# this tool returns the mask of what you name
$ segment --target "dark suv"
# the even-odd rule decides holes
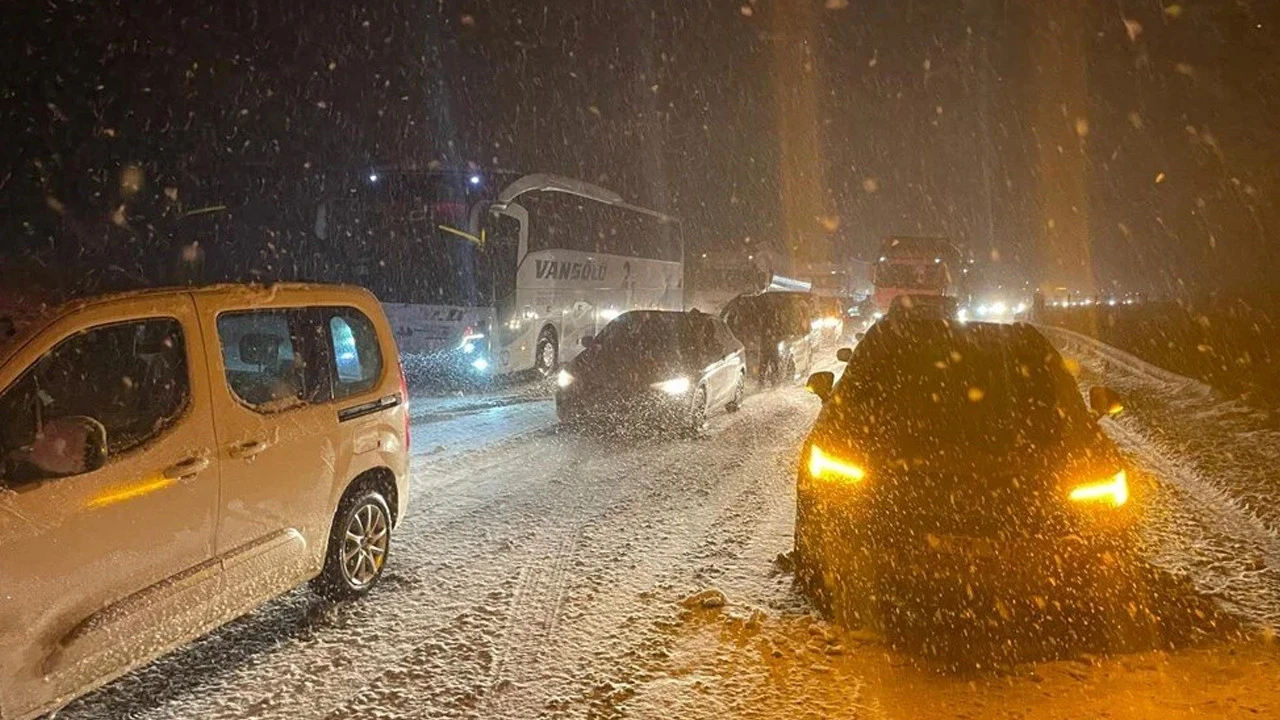
[[[809,385],[825,402],[803,450],[798,478],[795,540],[799,576],[818,602],[840,618],[875,616],[895,607],[934,607],[948,598],[983,598],[1008,609],[1089,586],[1089,576],[1108,565],[1102,560],[1112,549],[1123,549],[1136,504],[1126,468],[1115,446],[1099,429],[1097,418],[1121,409],[1113,393],[1101,387],[1091,392],[1091,413],[1058,352],[1030,325],[962,324],[934,318],[890,315],[867,331],[835,387],[831,373],[816,373]]]

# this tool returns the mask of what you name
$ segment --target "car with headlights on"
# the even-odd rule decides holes
[[[815,332],[819,345],[828,346],[836,344],[844,337],[847,312],[846,302],[843,298],[828,296],[814,296],[811,301],[817,315],[811,322],[811,328]]]
[[[1087,407],[1062,357],[1038,331],[1026,324],[961,323],[937,317],[891,313],[871,328],[852,352],[838,383],[830,371],[811,375],[808,386],[824,403],[804,447],[798,474],[795,543],[797,579],[818,605],[841,621],[859,623],[914,613],[915,618],[937,618],[939,610],[980,606],[998,609],[1001,619],[1064,602],[1089,601],[1105,588],[1125,548],[1141,498],[1117,449],[1101,430],[1097,420],[1122,409],[1114,391],[1093,387]]]
[[[709,414],[721,408],[732,412],[740,408],[745,394],[745,364],[743,346],[719,318],[696,311],[633,311],[623,313],[606,325],[598,335],[584,339],[585,349],[558,373],[556,399],[558,418],[565,423],[584,421],[608,424],[622,423],[697,432],[704,427]]]

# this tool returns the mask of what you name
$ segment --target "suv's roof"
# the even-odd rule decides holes
[[[156,287],[100,294],[73,299],[52,308],[52,314],[61,315],[87,307],[131,298],[175,296],[187,294],[198,295],[213,295],[237,292],[258,292],[269,295],[283,291],[292,292],[313,290],[336,291],[346,291],[362,294],[369,294],[367,290],[358,286],[337,284],[287,282],[266,284],[222,283],[205,285]]]
[[[893,331],[909,346],[912,334],[935,336],[945,335],[957,342],[965,342],[982,345],[1006,344],[1014,340],[1030,341],[1049,346],[1047,339],[1032,326],[1026,323],[1003,323],[972,321],[960,322],[940,315],[903,313],[898,315],[890,314],[870,328],[865,339],[875,340],[885,333]]]

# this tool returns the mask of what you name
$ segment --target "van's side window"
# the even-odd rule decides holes
[[[340,398],[367,391],[374,386],[381,374],[383,363],[379,343],[374,325],[363,313],[352,308],[334,308],[325,310],[336,372],[335,397]]]
[[[91,418],[105,427],[108,457],[127,452],[156,438],[179,419],[190,400],[190,388],[184,339],[180,323],[176,319],[160,318],[111,324],[92,328],[65,339],[38,360],[0,396],[0,478],[28,480],[47,476],[34,467],[40,459],[31,453],[48,451],[35,443],[50,420],[80,416]]]
[[[303,308],[224,313],[218,317],[217,326],[227,381],[235,397],[257,411],[266,413],[283,411],[311,403],[326,402],[332,398],[332,385],[325,330],[312,310]]]

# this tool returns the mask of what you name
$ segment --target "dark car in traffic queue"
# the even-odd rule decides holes
[[[745,363],[743,346],[720,318],[696,311],[644,311],[625,312],[607,324],[597,336],[584,339],[585,350],[558,372],[556,400],[558,418],[565,424],[586,423],[697,433],[704,429],[708,415],[721,409],[732,412],[740,408],[745,395]]]
[[[768,291],[757,294],[740,295],[725,305],[720,315],[731,331],[744,344],[748,374],[762,382],[795,382],[808,375],[811,369],[816,351],[820,344],[820,324],[822,316],[809,293]]]
[[[994,609],[1002,624],[1038,614],[1048,606],[1089,610],[1117,584],[1141,494],[1115,445],[1102,433],[1097,420],[1122,410],[1117,395],[1107,388],[1092,387],[1088,408],[1061,356],[1039,332],[1025,324],[960,323],[937,317],[892,313],[868,330],[856,349],[839,353],[848,362],[837,384],[831,372],[814,373],[807,385],[824,403],[805,445],[798,473],[795,545],[797,579],[817,605],[841,623],[877,625],[972,617],[971,608]]]

